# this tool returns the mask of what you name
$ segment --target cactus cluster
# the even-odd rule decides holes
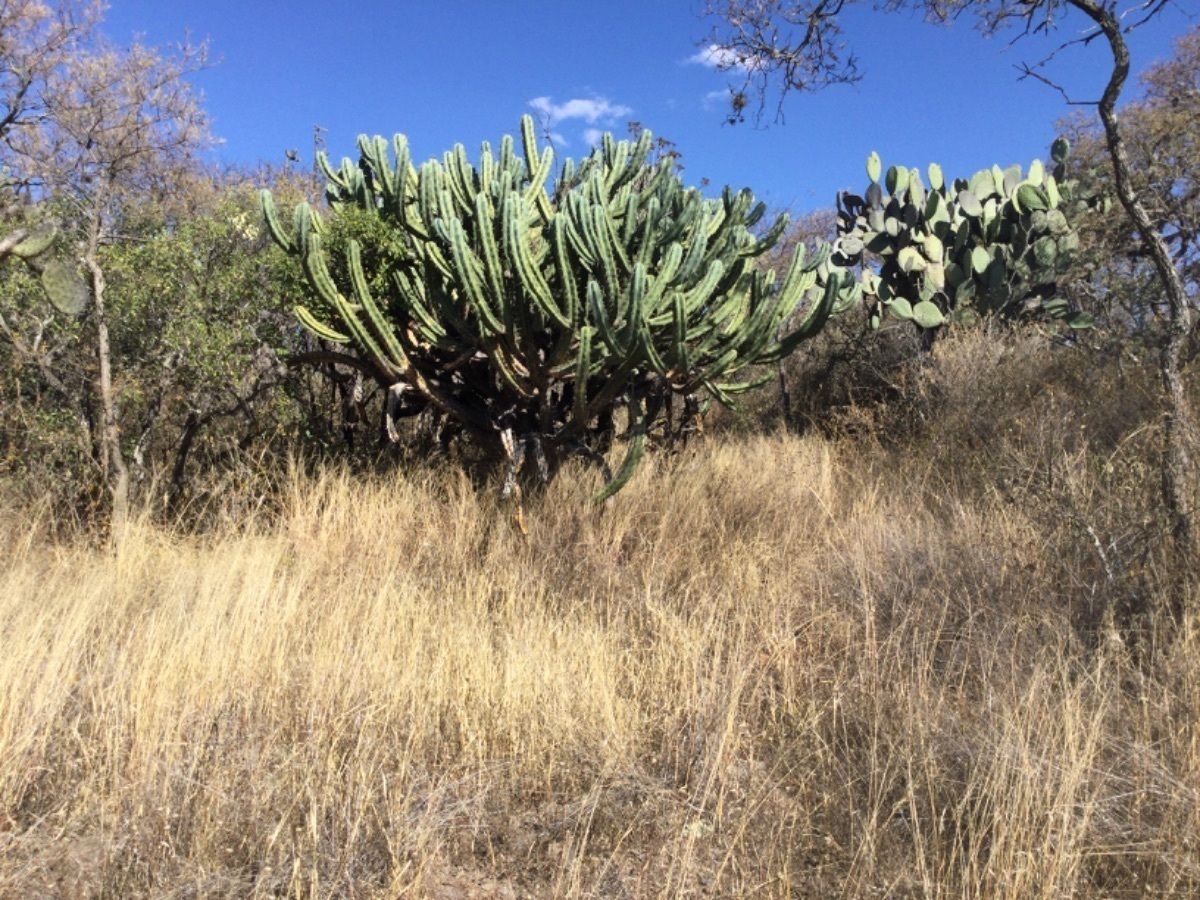
[[[869,184],[863,196],[845,193],[838,195],[838,236],[833,263],[848,266],[862,265],[867,252],[879,268],[863,267],[862,292],[878,301],[872,317],[877,325],[882,307],[895,319],[914,322],[924,329],[935,329],[949,321],[969,321],[992,314],[1060,320],[1072,328],[1089,328],[1092,319],[1056,296],[1056,279],[1067,270],[1079,241],[1065,214],[1072,197],[1072,184],[1064,179],[1068,143],[1061,139],[1052,146],[1053,171],[1036,159],[1024,174],[1020,167],[982,169],[969,179],[946,180],[936,163],[927,168],[928,187],[917,170],[892,166],[884,174],[878,154],[871,153],[867,165]]]
[[[748,190],[726,190],[714,201],[684,186],[669,159],[650,164],[652,135],[644,130],[635,143],[607,136],[581,163],[566,159],[556,171],[552,148],[538,149],[533,120],[522,119],[520,156],[512,136],[504,136],[497,153],[485,142],[474,164],[461,145],[417,168],[402,134],[392,140],[360,138],[358,164],[346,159],[337,170],[320,158],[332,215],[327,220],[302,203],[285,228],[267,191],[262,194],[263,216],[276,243],[298,259],[311,289],[311,303],[295,309],[300,322],[322,341],[351,344],[392,396],[414,408],[429,405],[507,455],[510,478],[525,466],[544,482],[560,460],[575,452],[596,460],[614,431],[614,408],[625,407],[631,440],[624,463],[597,497],[607,497],[620,488],[635,468],[648,430],[660,416],[670,422],[671,397],[714,398],[724,403],[761,381],[737,377],[746,367],[778,360],[820,329],[847,285],[828,269],[828,249],[808,257],[800,247],[782,279],[751,265],[785,232],[785,216],[757,236],[752,230],[766,213]],[[779,332],[808,303],[788,334]],[[818,268],[829,274],[818,287]]]

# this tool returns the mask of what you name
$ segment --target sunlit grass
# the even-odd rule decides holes
[[[706,443],[668,460],[653,458],[607,509],[589,507],[587,477],[564,476],[524,507],[525,536],[506,507],[450,471],[423,471],[371,481],[336,474],[294,481],[280,518],[186,540],[143,523],[117,553],[51,545],[8,517],[0,575],[0,896],[460,897],[901,896],[960,897],[1189,896],[1199,887],[1200,653],[1187,631],[1150,678],[1115,648],[1086,646],[1056,595],[1061,565],[1016,505],[950,497],[927,472],[889,473],[833,442],[779,436]]]

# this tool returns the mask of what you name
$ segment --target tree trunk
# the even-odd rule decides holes
[[[120,447],[120,431],[113,385],[110,344],[108,331],[104,273],[98,259],[98,241],[94,233],[89,240],[84,260],[90,274],[97,344],[98,370],[95,387],[101,410],[100,429],[101,459],[104,476],[111,500],[109,539],[111,546],[118,546],[124,537],[129,518],[129,473]]]
[[[1162,497],[1169,516],[1176,557],[1175,562],[1185,577],[1171,612],[1178,618],[1184,611],[1189,571],[1198,559],[1194,518],[1191,446],[1194,430],[1191,408],[1181,377],[1182,363],[1191,328],[1191,313],[1182,278],[1161,235],[1134,191],[1127,154],[1115,110],[1116,103],[1130,71],[1130,57],[1119,23],[1111,12],[1094,0],[1069,0],[1072,4],[1098,25],[1107,40],[1113,56],[1113,69],[1098,109],[1113,167],[1116,192],[1154,266],[1168,301],[1168,334],[1160,359],[1160,377],[1168,404],[1164,422],[1164,456],[1161,477]]]

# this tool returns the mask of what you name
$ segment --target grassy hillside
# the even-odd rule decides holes
[[[893,450],[862,437],[755,435],[706,439],[672,458],[654,457],[607,510],[587,506],[591,485],[565,477],[525,505],[525,536],[495,496],[436,466],[375,479],[295,476],[275,511],[196,538],[143,524],[117,554],[49,541],[29,510],[5,515],[0,540],[0,897],[1047,897],[1193,896],[1200,887],[1200,640],[1188,626],[1169,648],[1134,651],[1105,615],[1132,591],[1154,591],[1153,554],[1142,554],[1137,574],[1113,571],[1132,554],[1118,527],[1143,500],[1136,427],[1123,425],[1111,385],[1103,420],[1089,421],[1086,403],[1062,406],[1063,372],[1049,397],[1019,347],[998,354],[980,341],[944,348],[922,377],[940,422]]]

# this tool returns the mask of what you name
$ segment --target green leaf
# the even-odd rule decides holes
[[[1046,175],[1044,167],[1040,160],[1035,159],[1030,166],[1027,178],[1028,183],[1038,186],[1042,185]]]
[[[941,191],[944,186],[944,176],[941,167],[935,163],[931,163],[928,168],[927,173],[931,190],[936,192]]]
[[[973,326],[978,324],[980,320],[978,313],[971,306],[962,306],[950,312],[946,317],[947,322],[954,324],[968,326]]]
[[[996,183],[993,174],[990,170],[980,170],[971,177],[968,188],[971,194],[975,196],[977,200],[985,199],[996,192]],[[978,213],[972,213],[974,216]]]
[[[1048,197],[1042,189],[1033,184],[1027,182],[1021,184],[1017,189],[1015,197],[1020,211],[1027,212],[1037,210],[1045,211],[1050,208],[1050,202]]]
[[[892,317],[901,321],[911,321],[913,318],[913,310],[909,301],[903,298],[896,298],[887,304],[887,308]]]
[[[932,301],[922,301],[912,308],[913,320],[923,328],[935,328],[943,324],[945,319],[940,309]]]
[[[42,269],[40,279],[43,289],[52,304],[59,312],[72,317],[81,315],[86,309],[91,299],[90,289],[75,267],[63,261],[53,260]]]
[[[877,152],[872,152],[867,159],[866,169],[869,178],[872,183],[878,183],[882,171],[880,158]]]
[[[1055,239],[1049,236],[1045,236],[1036,241],[1033,245],[1032,249],[1034,257],[1038,265],[1046,268],[1050,268],[1054,266],[1057,256],[1057,249]]]
[[[919,272],[925,270],[927,263],[916,246],[911,245],[900,250],[897,256],[897,261],[904,272]]]
[[[966,214],[974,218],[980,218],[983,214],[983,206],[974,190],[968,188],[959,192],[957,199],[958,207]]]
[[[1070,147],[1070,143],[1068,139],[1064,137],[1060,137],[1051,144],[1051,157],[1054,162],[1058,164],[1064,164],[1068,158]]]

